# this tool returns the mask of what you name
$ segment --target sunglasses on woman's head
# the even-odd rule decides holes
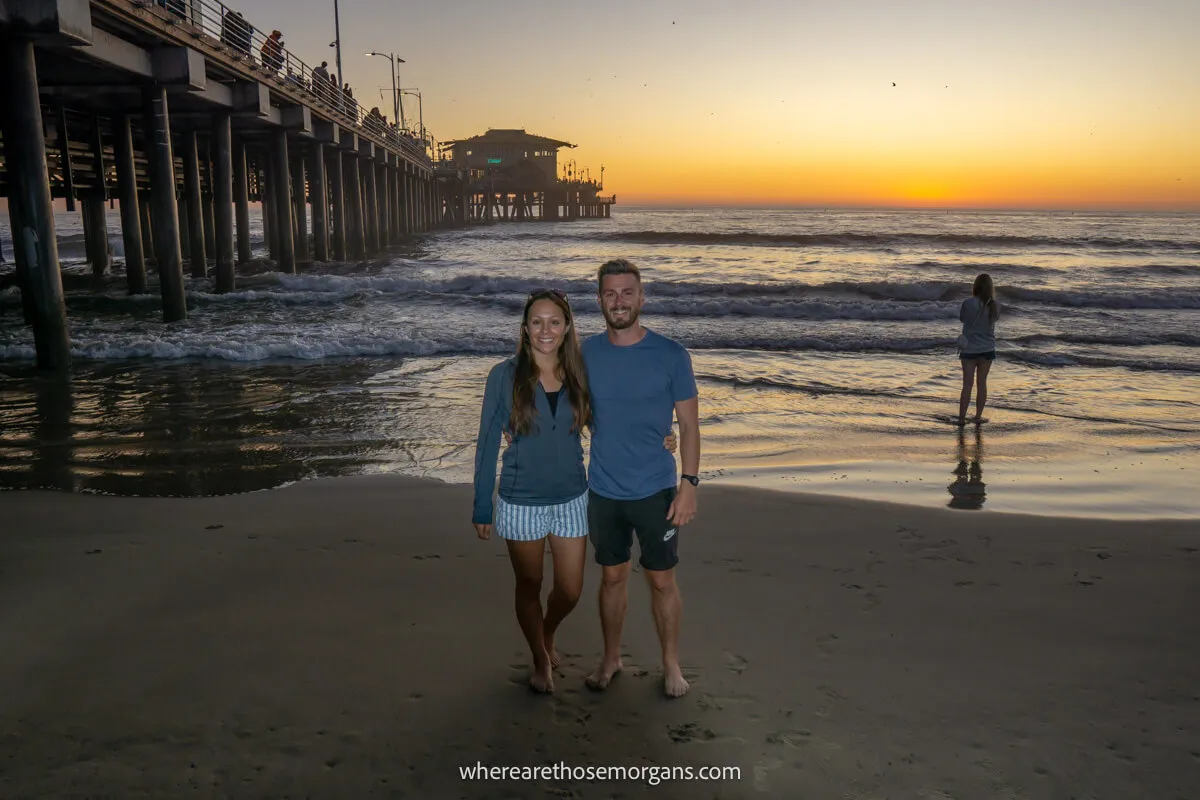
[[[530,292],[529,298],[532,298],[547,295],[552,295],[562,300],[566,301],[567,297],[566,293],[558,289],[550,288],[541,288]]]

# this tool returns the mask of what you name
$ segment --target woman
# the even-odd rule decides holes
[[[987,378],[991,365],[995,358],[995,324],[999,316],[999,308],[996,302],[993,281],[986,272],[977,276],[973,284],[972,295],[961,304],[959,317],[964,326],[959,340],[960,358],[963,374],[963,383],[960,398],[958,424],[965,425],[973,383],[977,382],[975,423],[981,422],[987,398]]]
[[[539,692],[553,692],[553,668],[559,663],[553,640],[558,626],[577,603],[582,589],[587,541],[587,481],[580,433],[593,421],[587,378],[567,296],[558,290],[542,289],[531,293],[524,306],[517,355],[493,367],[487,379],[475,459],[473,524],[480,539],[489,539],[493,531],[505,540],[515,576],[515,603],[517,618],[534,658],[530,687]],[[552,555],[553,585],[544,615],[540,601],[546,538]],[[504,455],[494,516],[492,497],[501,437],[511,440]],[[675,438],[670,435],[664,445],[674,452]]]

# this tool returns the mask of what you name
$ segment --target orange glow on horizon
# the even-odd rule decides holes
[[[620,205],[710,205],[1016,209],[1111,210],[1200,212],[1200,157],[1190,165],[1178,158],[1137,158],[1114,149],[1106,153],[1025,153],[1018,156],[908,153],[856,158],[846,153],[811,159],[733,158],[726,161],[709,160],[703,169],[694,169],[688,156],[659,162],[631,153],[627,160],[608,155],[604,192],[617,194]]]

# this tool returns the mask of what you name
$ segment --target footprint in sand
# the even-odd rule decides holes
[[[528,686],[531,674],[531,666],[527,663],[521,662],[509,664],[510,673],[508,678],[509,682],[519,685]]]
[[[812,732],[807,730],[799,729],[801,730],[791,730],[775,731],[768,734],[765,741],[769,744],[780,745],[786,745],[795,748],[799,748],[809,745],[812,740]]]
[[[757,792],[764,793],[769,793],[771,790],[770,779],[770,773],[779,769],[785,765],[783,761],[777,758],[768,758],[756,762],[753,768],[754,787]]]
[[[903,546],[904,551],[911,555],[915,555],[925,553],[928,551],[939,551],[959,545],[958,541],[953,539],[945,539],[934,542],[926,543],[922,541],[909,543]],[[924,556],[929,558],[929,555]]]
[[[720,696],[708,693],[704,693],[699,696],[697,704],[700,709],[706,711],[714,710],[719,711],[723,710],[728,706],[739,704],[755,703],[755,698],[747,696],[732,695]]]
[[[748,665],[748,661],[744,657],[726,650],[725,655],[728,670],[740,675],[744,672]]]
[[[872,591],[867,590],[864,586],[854,583],[842,582],[841,587],[863,592],[863,597],[866,603],[862,610],[866,611],[870,611],[877,607],[881,602],[879,595]],[[875,588],[886,588],[886,585],[877,583]]]
[[[717,737],[712,730],[705,728],[694,722],[690,722],[682,725],[670,728],[668,732],[669,738],[676,743],[685,743],[695,741],[711,741]]]
[[[840,701],[848,699],[835,689],[827,685],[819,685],[817,689],[830,699]]]
[[[833,652],[833,643],[839,639],[838,635],[834,633],[830,633],[819,637],[815,640],[816,646],[821,656],[827,658],[831,656]]]
[[[1007,775],[996,767],[991,758],[984,756],[973,761],[973,766],[989,781],[991,788],[990,796],[1004,798],[1020,798],[1025,796],[1023,792],[1009,784]]]
[[[565,700],[555,695],[552,699],[552,724],[562,727],[586,726],[591,717],[591,713],[584,711],[576,705],[573,700]]]

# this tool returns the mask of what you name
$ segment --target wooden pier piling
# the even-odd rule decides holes
[[[138,198],[143,257],[146,262],[154,261],[154,249],[153,228],[151,220],[151,192],[147,187],[147,191],[138,191]]]
[[[2,43],[0,80],[8,87],[8,98],[0,107],[3,118],[6,167],[9,171],[11,215],[13,219],[13,246],[23,297],[28,295],[27,313],[32,312],[37,367],[46,370],[65,370],[71,363],[70,347],[46,157],[43,124],[32,40],[13,37]]]
[[[234,199],[235,207],[237,263],[244,264],[252,259],[249,207],[249,183],[245,143],[239,139],[235,144],[232,158]]]
[[[82,199],[83,226],[87,256],[92,268],[93,277],[101,278],[107,273],[109,265],[109,247],[105,203],[105,199],[102,194],[91,193]]]
[[[309,260],[307,213],[306,180],[305,159],[297,154],[292,157],[292,170],[291,177],[293,220],[293,226],[296,256],[298,262]]]
[[[347,255],[346,219],[345,204],[345,179],[343,167],[343,154],[335,147],[332,151],[330,160],[328,164],[330,168],[328,179],[332,196],[332,250],[333,258],[338,261],[346,261]]]
[[[194,130],[182,134],[183,152],[184,187],[186,202],[190,267],[190,273],[193,278],[207,278],[207,256],[205,244],[203,201],[201,193],[197,136]]]
[[[163,319],[167,322],[183,320],[187,317],[186,297],[182,269],[179,234],[179,220],[167,94],[164,86],[146,90],[149,108],[149,139],[151,175],[152,222],[155,239],[155,252],[158,269],[163,307]]]
[[[115,134],[114,145],[118,178],[118,187],[127,288],[130,294],[139,294],[146,291],[146,273],[143,232],[141,228],[142,216],[137,184],[137,176],[132,137],[132,127],[129,115],[123,114],[118,120]]]
[[[287,131],[281,127],[271,131],[272,178],[274,183],[273,206],[275,211],[274,228],[279,250],[278,267],[282,272],[296,274],[295,246],[290,212],[291,206],[288,143]]]
[[[380,248],[378,205],[378,196],[376,188],[376,172],[374,163],[371,158],[363,158],[360,166],[363,179],[364,218],[367,240],[367,252],[372,255],[377,254]]]
[[[345,191],[347,203],[346,209],[348,220],[348,249],[350,258],[356,260],[364,259],[365,255],[364,221],[362,205],[362,192],[358,157],[356,153],[343,154],[345,171],[346,187]]]
[[[213,184],[215,235],[215,290],[219,293],[232,292],[235,287],[233,184],[233,173],[231,117],[227,112],[213,116]]]
[[[315,142],[310,146],[309,163],[309,189],[311,197],[314,259],[319,262],[329,261],[329,200],[326,188],[326,174],[324,145],[320,142]]]

